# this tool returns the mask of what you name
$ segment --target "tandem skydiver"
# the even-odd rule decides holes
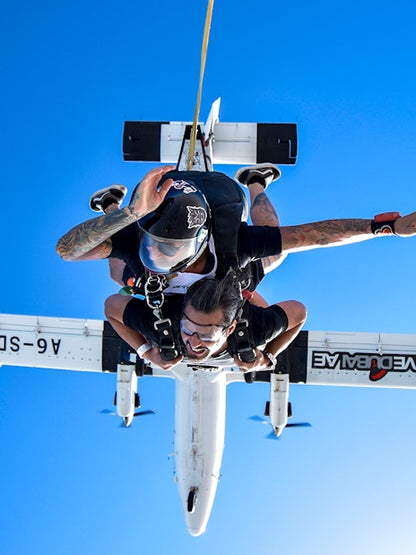
[[[204,277],[223,277],[232,263],[234,268],[247,267],[251,270],[250,285],[252,291],[268,269],[281,262],[283,254],[329,246],[336,246],[370,239],[378,235],[393,234],[412,236],[416,234],[416,212],[402,218],[396,213],[377,216],[372,220],[352,219],[323,221],[295,226],[277,227],[277,217],[264,192],[268,184],[280,177],[280,170],[270,163],[240,169],[235,176],[243,185],[248,186],[252,201],[251,214],[261,206],[259,220],[267,216],[272,226],[249,226],[244,222],[233,222],[231,228],[228,221],[211,221],[209,207],[197,184],[205,179],[215,179],[225,187],[227,180],[235,182],[219,172],[192,172],[191,176],[182,172],[173,172],[173,166],[157,168],[148,173],[134,192],[129,206],[119,209],[118,202],[112,212],[79,225],[62,237],[57,246],[58,253],[66,260],[98,259],[108,257],[125,261],[127,267],[135,276],[148,273],[159,276],[167,276],[165,294],[184,293],[191,284]],[[303,314],[296,308],[289,318],[295,329],[304,322],[307,311],[303,308]],[[231,244],[235,247],[231,257],[224,256],[223,235],[231,236]],[[253,366],[261,364],[261,355],[256,353],[257,360],[253,360]]]
[[[180,179],[181,172],[173,172],[173,166],[164,166],[149,171],[134,192],[129,205],[79,224],[58,240],[57,252],[66,261],[112,258],[123,260],[137,277],[146,270],[171,277],[168,290],[184,292],[190,284],[199,279],[210,276],[223,277],[229,268],[224,264],[224,256],[218,257],[218,246],[225,231],[215,222],[211,221],[209,208],[203,194],[199,191],[197,178],[205,172],[195,172],[195,180],[187,181]],[[340,246],[393,234],[403,237],[416,236],[416,212],[402,217],[397,213],[380,214],[373,219],[335,219],[290,226],[250,225],[242,221],[232,231],[235,248],[233,255],[238,267],[244,267],[252,261],[272,259],[290,253],[325,247]],[[255,166],[236,173],[242,184],[262,190],[265,198],[264,189],[276,174],[269,175],[274,167],[280,176],[280,171],[271,164],[262,164],[260,169]],[[216,175],[223,180],[234,180],[218,172],[206,172],[211,177]],[[252,212],[255,205],[257,196],[252,204]]]
[[[211,277],[201,279],[193,283],[184,295],[167,295],[163,315],[170,319],[174,337],[174,342],[178,349],[178,356],[171,360],[162,359],[161,352],[163,338],[157,328],[157,318],[144,299],[117,294],[109,297],[105,303],[105,313],[108,320],[120,337],[126,341],[139,356],[166,370],[170,369],[183,360],[199,364],[204,363],[213,366],[237,366],[244,372],[275,369],[278,355],[293,341],[300,331],[306,319],[306,310],[303,304],[296,301],[286,301],[264,308],[245,302],[244,293],[241,287],[241,278],[238,271],[230,270],[222,280]],[[239,323],[242,318],[248,321],[248,340],[251,348],[255,349],[255,359],[249,363],[242,360],[240,349]]]

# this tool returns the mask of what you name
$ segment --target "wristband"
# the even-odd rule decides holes
[[[395,222],[400,216],[400,212],[387,212],[375,216],[371,224],[371,230],[374,235],[388,235],[395,234]]]
[[[252,298],[254,294],[250,291],[248,289],[244,289],[242,292],[242,297],[246,300],[251,301]]]
[[[263,355],[269,360],[273,369],[276,367],[277,361],[277,357],[269,352],[267,351],[263,351]]]
[[[138,355],[141,359],[143,359],[143,355],[148,351],[152,349],[152,345],[150,343],[146,343],[142,345],[136,350],[136,351]]]

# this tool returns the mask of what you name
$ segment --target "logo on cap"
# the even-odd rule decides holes
[[[197,190],[193,185],[186,181],[182,180],[178,180],[173,183],[172,187],[178,190],[182,190],[183,193],[188,194],[197,192]]]
[[[187,206],[188,214],[187,220],[188,224],[188,229],[196,228],[200,227],[204,224],[206,220],[207,214],[204,208],[200,207],[192,206]]]

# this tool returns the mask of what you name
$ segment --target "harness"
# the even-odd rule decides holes
[[[175,359],[179,354],[180,350],[178,349],[175,341],[171,319],[163,317],[162,309],[165,299],[164,291],[168,285],[168,281],[165,275],[155,274],[146,271],[143,275],[137,278],[129,277],[127,285],[122,288],[119,293],[125,295],[140,295],[145,297],[147,305],[152,309],[154,315],[158,318],[154,323],[154,329],[158,332],[160,353],[162,359],[167,361]],[[143,287],[144,277],[146,280]]]
[[[169,318],[163,318],[162,309],[164,302],[164,290],[167,286],[167,279],[165,275],[149,274],[144,287],[146,301],[148,305],[153,311],[154,315],[159,319],[154,322],[154,328],[158,333],[159,339],[159,346],[161,358],[168,361],[175,359],[180,354],[175,342],[171,319]]]
[[[238,269],[240,265],[237,251],[238,239],[238,230],[241,222],[246,220],[248,211],[246,198],[240,186],[232,179],[220,172],[180,171],[173,171],[165,174],[161,182],[168,178],[179,179],[193,183],[205,196],[211,211],[212,232],[218,264],[217,277],[222,279],[230,268]],[[128,285],[120,291],[124,294],[144,294],[148,305],[158,319],[154,324],[155,329],[159,332],[161,357],[165,360],[173,360],[181,352],[175,342],[171,319],[163,317],[162,309],[164,302],[164,291],[168,285],[168,280],[165,275],[155,274],[145,270],[141,276],[129,279]],[[249,338],[247,319],[241,319],[243,304],[237,314],[237,323],[235,334],[238,355],[243,362],[252,362],[256,357]],[[242,284],[242,289],[249,284]]]
[[[243,302],[236,316],[237,322],[235,333],[235,337],[237,353],[241,361],[246,362],[254,362],[256,355],[249,338],[248,331],[248,319],[242,318],[243,306],[246,301],[251,299],[252,295],[247,289],[243,289],[242,294]]]

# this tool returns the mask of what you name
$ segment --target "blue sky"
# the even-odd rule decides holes
[[[161,554],[171,550],[197,554],[236,552],[249,555],[265,550],[292,555],[411,554],[416,537],[413,519],[416,480],[414,476],[416,407],[414,391],[292,386],[291,397],[295,419],[312,423],[313,428],[288,429],[279,443],[263,439],[267,430],[247,417],[262,413],[268,392],[266,386],[231,385],[228,390],[226,441],[221,479],[207,534],[197,539],[187,535],[173,477],[174,382],[146,379],[139,383],[143,407],[158,409],[157,416],[139,420],[130,430],[119,429],[117,419],[99,412],[111,406],[116,381],[113,376],[4,367],[0,369],[0,425],[2,493],[0,499],[0,549],[9,555],[144,553]],[[72,226],[92,216],[87,202],[92,191],[112,183],[122,183],[131,189],[152,165],[123,162],[120,149],[124,120],[192,120],[195,105],[206,3],[185,1],[123,4],[111,0],[64,3],[3,1],[0,18],[2,62],[1,118],[3,270],[0,275],[0,312],[102,319],[104,298],[115,291],[104,262],[64,263],[55,253],[55,240]],[[201,107],[202,121],[215,97],[222,96],[221,121],[297,122],[300,154],[296,166],[283,168],[283,178],[267,190],[284,225],[337,217],[367,217],[395,209],[404,214],[415,210],[414,180],[415,138],[414,4],[409,1],[298,2],[217,0],[214,10]],[[385,238],[357,245],[293,255],[261,284],[260,292],[271,302],[293,298],[305,302],[309,311],[307,330],[415,333],[415,239]],[[217,167],[233,176],[236,167]]]

